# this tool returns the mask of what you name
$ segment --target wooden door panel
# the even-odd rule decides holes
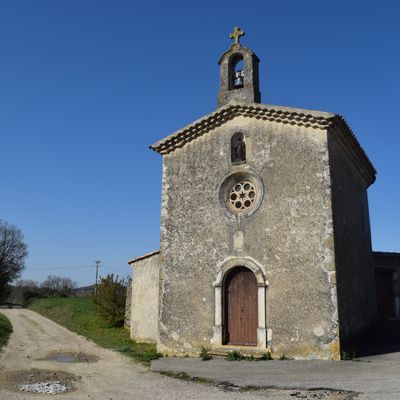
[[[257,301],[257,283],[253,272],[246,268],[242,267],[236,267],[229,275],[226,280],[225,291],[226,339],[227,344],[242,345],[256,345],[257,341],[257,328],[258,324]]]

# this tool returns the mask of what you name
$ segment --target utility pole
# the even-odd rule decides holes
[[[96,265],[96,274],[95,289],[95,295],[97,294],[97,290],[98,278],[98,270],[100,266],[100,261],[98,260],[95,261]]]

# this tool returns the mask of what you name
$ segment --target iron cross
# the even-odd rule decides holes
[[[234,29],[233,33],[230,34],[230,39],[234,39],[236,41],[233,43],[238,44],[240,43],[240,37],[245,35],[245,32],[240,29],[239,27],[235,26]]]

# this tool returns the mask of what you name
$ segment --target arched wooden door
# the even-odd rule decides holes
[[[225,280],[224,291],[224,317],[225,321],[224,344],[248,346],[255,346],[257,342],[258,313],[257,300],[257,283],[256,278],[253,272],[247,268],[243,267],[236,267],[228,274]]]

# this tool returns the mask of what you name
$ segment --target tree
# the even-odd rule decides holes
[[[126,294],[128,283],[127,279],[120,279],[112,274],[108,274],[105,278],[101,278],[100,282],[97,286],[97,290],[93,299],[98,313],[109,323],[114,326],[122,326],[125,318],[125,312]]]
[[[25,289],[33,291],[38,289],[39,287],[38,282],[34,281],[30,279],[22,280],[24,279],[20,279],[16,281],[15,286],[17,287],[21,287]]]
[[[72,294],[73,290],[77,285],[76,283],[69,278],[52,275],[48,275],[47,279],[41,284],[41,288],[45,291],[45,295],[54,296],[68,296]]]
[[[4,221],[0,220],[0,301],[4,300],[7,296],[9,289],[9,284],[20,276],[24,266],[25,259],[28,255],[28,251],[27,246],[24,242],[23,235],[19,228]]]
[[[43,297],[42,290],[39,286],[38,282],[28,279],[26,280],[20,279],[16,281],[15,286],[14,292],[19,290],[22,291],[24,302],[27,302],[29,299],[34,298]]]

